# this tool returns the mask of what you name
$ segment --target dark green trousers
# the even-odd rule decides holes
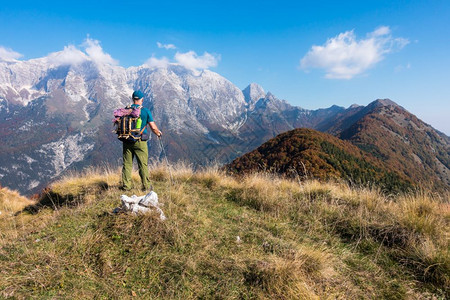
[[[132,171],[133,161],[134,157],[136,157],[139,169],[139,173],[141,180],[143,189],[148,190],[150,187],[148,167],[148,152],[147,141],[140,141],[133,143],[123,142],[123,158],[122,179],[123,189],[132,189]]]

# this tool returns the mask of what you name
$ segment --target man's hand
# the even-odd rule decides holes
[[[161,137],[162,133],[158,128],[155,123],[156,122],[150,122],[148,123],[154,134],[158,136],[159,137]]]

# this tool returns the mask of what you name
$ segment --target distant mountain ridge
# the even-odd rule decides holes
[[[385,162],[394,169],[416,182],[434,186],[438,188],[450,188],[450,138],[422,121],[394,102],[388,99],[379,99],[364,107],[357,107],[353,109],[349,109],[342,113],[337,115],[332,125],[328,128],[322,127],[317,129],[329,132],[342,139],[347,140]]]
[[[63,52],[47,57],[25,61],[0,61],[0,139],[0,180],[1,184],[26,193],[36,192],[53,180],[71,169],[80,169],[89,165],[120,164],[121,154],[121,145],[112,132],[111,114],[114,109],[129,104],[132,91],[138,88],[144,92],[144,105],[150,108],[157,123],[164,134],[163,139],[170,161],[184,160],[196,164],[207,164],[212,162],[227,163],[283,132],[302,127],[317,129],[340,136],[346,132],[348,139],[357,145],[363,134],[369,135],[368,131],[363,131],[359,136],[355,122],[363,121],[366,112],[363,106],[353,106],[347,109],[337,106],[324,109],[309,110],[293,106],[253,83],[242,91],[232,83],[218,74],[208,70],[198,71],[171,64],[163,68],[151,68],[144,66],[126,68],[84,60],[74,64],[65,64]],[[161,159],[161,150],[156,140],[150,142],[150,159]],[[445,172],[448,166],[448,152],[438,156]],[[442,147],[434,147],[441,152],[448,146],[448,136],[442,138]],[[439,134],[427,124],[431,135],[437,138]],[[423,157],[424,165],[435,159]],[[428,135],[416,137],[428,140]],[[435,168],[425,168],[426,173]]]
[[[310,178],[325,180],[333,179],[346,180],[351,183],[366,185],[375,184],[389,191],[406,191],[413,187],[413,183],[405,176],[401,176],[377,159],[348,142],[339,139],[329,134],[306,128],[300,128],[283,133],[268,141],[256,149],[234,160],[225,168],[232,173],[239,174],[267,171],[273,173],[283,174],[291,177]]]

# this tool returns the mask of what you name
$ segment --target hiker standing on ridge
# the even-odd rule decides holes
[[[132,173],[133,158],[136,157],[139,169],[139,173],[142,184],[142,190],[148,191],[150,187],[148,165],[148,151],[147,140],[150,135],[147,131],[149,126],[153,133],[160,137],[161,137],[162,133],[155,124],[151,113],[148,108],[142,107],[144,94],[139,90],[135,90],[132,95],[133,105],[132,103],[131,108],[140,108],[141,111],[140,116],[142,123],[140,128],[144,128],[141,133],[142,138],[137,141],[123,141],[123,157],[122,180],[122,190],[130,190],[132,187],[131,173]]]

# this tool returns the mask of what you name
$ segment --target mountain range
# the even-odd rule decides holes
[[[67,171],[93,165],[120,165],[121,155],[121,143],[112,132],[112,110],[130,104],[130,97],[133,90],[140,89],[145,95],[144,106],[149,107],[157,124],[163,132],[163,144],[170,161],[182,160],[197,165],[216,163],[228,163],[281,133],[300,127],[316,129],[349,141],[361,149],[394,166],[401,175],[416,181],[427,182],[439,187],[449,187],[450,180],[449,137],[426,124],[389,99],[377,100],[366,106],[353,105],[348,108],[334,106],[325,109],[309,110],[293,106],[254,83],[242,90],[220,75],[209,70],[193,70],[174,64],[159,68],[144,66],[126,68],[84,59],[69,64],[65,59],[65,50],[42,58],[20,61],[0,61],[0,175],[1,184],[28,194],[36,192]],[[150,155],[152,159],[161,159],[162,152],[157,140],[150,140]]]

